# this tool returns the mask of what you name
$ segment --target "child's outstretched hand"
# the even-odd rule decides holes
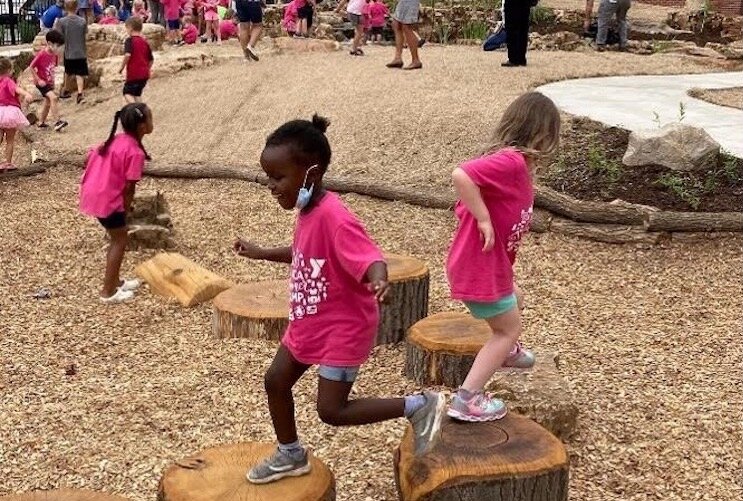
[[[237,255],[253,259],[259,259],[261,255],[263,249],[259,246],[243,239],[239,237],[237,237],[233,245],[233,252]]]
[[[368,283],[369,290],[374,293],[376,298],[379,303],[383,303],[385,300],[389,291],[389,284],[386,280],[381,279]]]
[[[494,230],[492,223],[490,219],[483,221],[478,221],[478,228],[481,234],[483,242],[483,246],[482,251],[487,252],[491,250],[494,246],[495,235]]]

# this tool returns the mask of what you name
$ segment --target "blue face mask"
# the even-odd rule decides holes
[[[307,180],[308,175],[311,170],[317,167],[317,165],[312,165],[306,172],[302,187],[299,191],[297,197],[295,204],[295,208],[301,210],[305,208],[309,203],[313,194],[314,184],[307,188],[305,187]]]

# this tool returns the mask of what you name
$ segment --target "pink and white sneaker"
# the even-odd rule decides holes
[[[524,348],[520,342],[516,342],[512,350],[504,362],[502,367],[511,368],[528,369],[533,367],[535,363],[535,356],[533,352]]]
[[[447,411],[447,415],[456,420],[471,422],[482,422],[498,420],[504,417],[507,413],[507,407],[503,401],[489,396],[483,392],[478,392],[473,395],[471,399],[467,400],[463,399],[457,392],[454,396]]]

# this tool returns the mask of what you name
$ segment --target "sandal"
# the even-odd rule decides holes
[[[398,62],[393,62],[395,61],[386,64],[387,69],[388,68],[403,68],[404,64],[402,61]]]
[[[0,164],[0,172],[9,172],[19,170],[16,166],[11,163],[3,162],[5,163]]]
[[[422,63],[412,64],[412,63],[409,65],[404,67],[403,69],[406,70],[413,70],[422,69],[423,67]]]

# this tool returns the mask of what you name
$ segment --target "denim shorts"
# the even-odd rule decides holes
[[[474,302],[466,301],[464,302],[474,318],[481,319],[485,319],[497,316],[507,312],[517,307],[517,299],[514,293],[494,302]]]
[[[342,382],[354,382],[360,369],[360,366],[341,367],[322,365],[320,365],[318,370],[319,376],[331,381]]]

